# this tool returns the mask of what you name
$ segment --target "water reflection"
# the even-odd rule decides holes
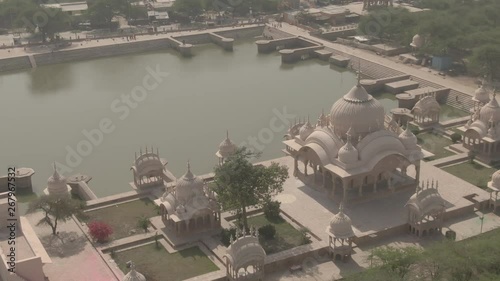
[[[30,79],[29,84],[29,88],[33,94],[52,94],[66,90],[70,90],[73,86],[72,64],[59,64],[40,68],[36,68],[28,72]]]

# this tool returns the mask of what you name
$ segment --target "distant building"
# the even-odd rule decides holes
[[[64,12],[72,16],[76,16],[81,15],[87,10],[88,10],[88,6],[87,2],[83,1],[83,2],[62,3],[47,4],[43,4],[40,6],[47,8],[61,9]]]

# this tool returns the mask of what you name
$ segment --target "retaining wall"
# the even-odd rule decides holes
[[[21,56],[19,57],[10,58],[2,59],[0,62],[0,72],[7,71],[13,71],[18,70],[27,69],[31,68],[31,64],[29,60],[28,56]]]
[[[167,49],[170,45],[166,38],[152,40],[122,43],[112,44],[114,45],[101,46],[69,50],[63,50],[51,53],[38,54],[34,55],[35,60],[38,66],[76,61],[122,55]],[[29,68],[31,66],[28,59]]]

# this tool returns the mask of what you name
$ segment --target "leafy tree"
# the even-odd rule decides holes
[[[72,199],[67,196],[43,195],[30,203],[28,210],[28,213],[34,213],[41,210],[44,216],[36,225],[47,225],[51,227],[53,235],[57,235],[57,231],[58,223],[67,221],[71,219],[73,215],[79,217],[83,217],[82,206],[82,202]]]
[[[110,225],[106,223],[98,221],[93,221],[88,224],[89,232],[90,235],[95,241],[100,242],[106,242],[109,238],[113,232],[113,231]]]
[[[130,13],[136,13],[136,11],[132,12],[133,9],[128,1],[129,0],[96,0],[90,3],[89,2],[89,7],[86,13],[86,15],[93,23],[98,24],[105,24],[111,27],[111,23],[114,17],[118,15],[126,15]]]
[[[265,217],[269,220],[275,220],[280,218],[280,204],[282,204],[278,201],[268,201],[270,202],[265,202],[263,205],[263,210]]]
[[[402,279],[409,273],[410,267],[416,263],[419,255],[421,251],[413,247],[399,248],[388,246],[384,247],[375,249],[372,253],[375,258],[381,262],[381,267],[386,270],[393,273],[398,275]]]
[[[496,78],[500,76],[500,46],[491,44],[488,44],[475,49],[472,58],[471,56],[471,61],[472,65],[479,69],[480,73],[487,76],[487,77]]]
[[[37,8],[37,6],[34,1],[30,0],[5,0],[4,2],[0,1],[0,23],[2,27],[8,28],[17,27],[17,22],[23,12],[29,10],[33,10]]]
[[[174,11],[187,15],[194,17],[201,14],[203,11],[207,6],[206,2],[203,0],[177,0],[179,1],[175,1],[172,7]]]
[[[266,202],[270,201],[272,197],[283,190],[283,184],[288,177],[287,167],[274,163],[267,167],[260,165],[254,165],[249,161],[257,155],[246,148],[242,147],[222,165],[215,168],[215,174],[214,181],[215,185],[214,190],[218,195],[218,199],[224,210],[237,210],[241,215],[241,221],[244,227],[248,229],[246,208],[252,205],[262,206]]]
[[[53,40],[57,33],[71,29],[71,19],[69,15],[65,13],[60,9],[48,8],[37,6],[30,6],[23,10],[22,10],[15,22],[16,26],[19,27],[26,28],[29,32],[34,33],[38,30],[41,35],[43,43],[48,39]]]
[[[150,220],[146,216],[142,216],[140,217],[139,217],[137,222],[137,226],[142,229],[146,232],[148,232],[148,228],[150,224]]]

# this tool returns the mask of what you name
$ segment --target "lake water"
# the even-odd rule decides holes
[[[193,58],[185,59],[172,50],[41,67],[34,70],[0,75],[0,170],[0,174],[5,174],[9,165],[32,167],[36,172],[33,178],[34,189],[38,194],[45,188],[47,179],[52,173],[52,165],[54,161],[62,164],[64,174],[84,173],[94,177],[89,185],[99,197],[131,190],[129,183],[132,179],[131,167],[135,152],[146,145],[158,148],[161,156],[169,161],[167,167],[178,177],[185,172],[187,159],[191,162],[193,172],[200,174],[211,172],[218,161],[215,154],[228,129],[232,140],[238,144],[249,143],[252,138],[257,139],[257,148],[262,150],[260,161],[282,156],[282,138],[288,128],[288,116],[305,117],[309,115],[314,123],[323,108],[328,113],[333,103],[357,82],[353,73],[329,68],[329,64],[316,60],[309,60],[290,65],[282,65],[279,54],[260,55],[253,41],[236,42],[233,53],[226,52],[214,45],[197,46]],[[137,86],[141,86],[149,68],[158,68],[169,75],[155,88],[149,91],[142,101],[128,105],[120,96],[130,94]],[[90,148],[81,144],[89,142],[83,131],[95,132],[102,121],[114,131],[103,134],[102,141],[97,137]],[[381,98],[386,110],[395,106],[397,102],[382,94]],[[88,155],[73,156],[78,149]],[[125,105],[129,112],[125,114]]]

